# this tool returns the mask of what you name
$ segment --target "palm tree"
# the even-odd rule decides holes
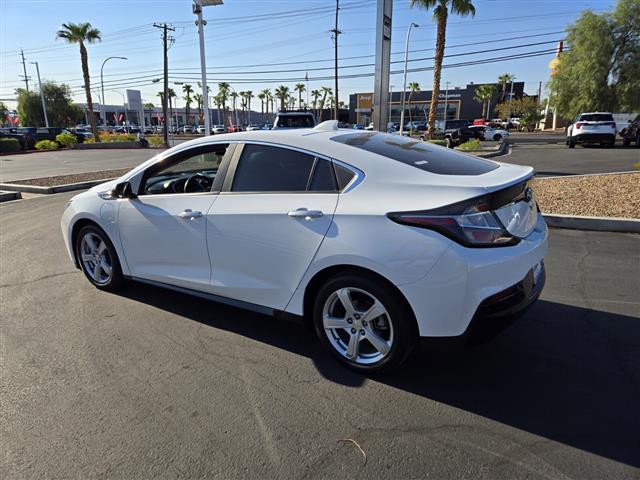
[[[301,98],[302,93],[306,91],[306,87],[304,83],[297,83],[294,88],[298,93],[298,107],[302,109],[302,96]]]
[[[245,91],[245,98],[247,105],[247,122],[249,125],[251,118],[251,100],[254,96],[252,91]]]
[[[280,108],[281,110],[285,110],[286,103],[288,95],[289,95],[289,88],[286,86],[282,85],[278,87],[277,87],[275,91],[275,97],[279,99],[280,101]]]
[[[449,12],[463,16],[470,15],[475,16],[475,8],[471,0],[410,0],[410,6],[427,9],[434,8],[433,17],[437,22],[437,31],[436,46],[434,66],[432,94],[429,112],[428,123],[428,129],[429,137],[432,138],[434,132],[440,88],[440,84],[442,65],[445,50],[447,21]]]
[[[96,125],[96,121],[94,115],[92,98],[90,86],[90,77],[88,63],[88,56],[85,43],[94,43],[101,40],[101,34],[99,30],[93,27],[89,22],[79,24],[69,23],[63,24],[56,34],[56,38],[62,38],[71,44],[75,43],[79,44],[80,49],[81,61],[87,105],[89,111],[90,121],[93,137],[97,143],[100,140]]]
[[[408,86],[410,90],[410,93],[408,99],[409,124],[412,124],[412,114],[411,103],[413,95],[416,91],[420,91],[420,87],[418,82],[410,82]]]
[[[317,109],[318,99],[321,95],[320,91],[316,89],[311,91],[311,95],[313,99],[313,110],[315,111],[316,117],[318,117],[318,113]]]
[[[203,121],[203,98],[202,94],[196,92],[193,96],[193,100],[196,102],[198,111],[199,123],[201,124]]]
[[[190,96],[193,92],[193,87],[189,84],[184,84],[182,88],[182,89],[185,94],[183,98],[185,101],[186,124],[189,124],[190,110],[190,106],[193,100],[194,99]]]
[[[264,99],[266,104],[266,113],[268,116],[269,110],[269,103],[271,96],[271,94],[270,89],[263,89],[261,92],[262,95],[264,95]]]
[[[222,82],[218,83],[218,96],[221,102],[223,113],[223,117],[224,117],[226,110],[226,102],[228,99],[229,95],[230,87],[229,83],[225,82]]]
[[[487,118],[489,115],[488,107],[492,97],[495,93],[495,87],[490,84],[486,84],[476,87],[475,93],[474,100],[482,104],[482,118]]]
[[[257,96],[258,100],[259,98],[261,102],[261,115],[264,115],[264,103],[266,96],[264,92],[262,90]]]
[[[320,120],[322,120],[324,107],[326,103],[327,96],[332,97],[333,95],[332,89],[329,87],[322,86],[320,90],[322,93],[322,98],[320,102],[320,113],[319,111]]]
[[[506,91],[507,85],[508,84],[514,80],[515,80],[515,75],[507,73],[503,74],[498,77],[498,84],[501,88],[502,91],[501,96],[501,100],[504,101],[506,95]]]
[[[231,92],[232,102],[233,103],[234,123],[235,125],[235,120],[237,116],[235,115],[236,111],[236,103],[238,96],[238,94],[235,90]]]
[[[172,103],[172,99],[177,97],[176,92],[171,88],[170,87],[167,91],[168,95],[169,107],[169,115],[171,118],[173,110],[174,106],[175,106],[173,101]]]

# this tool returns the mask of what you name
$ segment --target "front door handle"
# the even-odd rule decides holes
[[[202,212],[198,211],[193,211],[190,209],[186,209],[180,213],[179,212],[178,217],[182,218],[193,219],[195,218],[202,217]]]
[[[306,220],[310,220],[314,218],[318,218],[323,216],[323,212],[319,210],[310,210],[306,208],[299,208],[288,212],[288,217],[299,218],[303,218]]]

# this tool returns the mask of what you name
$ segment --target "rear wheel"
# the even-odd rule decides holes
[[[569,139],[568,142],[568,146],[570,149],[575,148],[576,144],[574,140]]]
[[[493,138],[494,141],[500,141],[502,139],[502,135],[498,134],[495,134]]]
[[[636,144],[636,148],[640,148],[640,132],[638,132],[635,139]]]
[[[82,228],[78,234],[76,240],[76,256],[83,272],[89,281],[99,289],[111,291],[117,289],[121,286],[123,279],[122,273],[116,251],[108,237],[104,231],[98,227],[93,225],[89,225]]]
[[[344,274],[332,278],[319,290],[314,303],[314,324],[316,332],[324,346],[342,363],[356,370],[367,372],[387,371],[397,367],[405,360],[415,347],[417,336],[413,314],[404,302],[400,295],[371,277],[353,274]]]

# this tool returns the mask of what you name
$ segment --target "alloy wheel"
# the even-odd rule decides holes
[[[362,365],[371,365],[379,362],[389,354],[394,341],[394,331],[391,319],[384,305],[372,294],[362,289],[353,287],[346,287],[335,291],[325,300],[322,315],[323,326],[328,339],[335,350],[349,361]]]
[[[84,270],[94,282],[100,285],[105,285],[110,281],[113,270],[113,266],[107,245],[103,239],[95,233],[89,232],[83,236],[80,246],[80,256],[82,264]]]

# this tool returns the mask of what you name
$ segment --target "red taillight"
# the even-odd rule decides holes
[[[583,123],[579,122],[575,124],[576,128],[577,129],[583,128],[581,127],[585,124]]]

